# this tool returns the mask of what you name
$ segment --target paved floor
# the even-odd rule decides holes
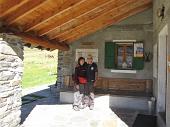
[[[40,89],[36,88],[36,90],[29,90],[31,91],[26,93],[28,94],[33,93],[41,96],[41,95],[46,97],[38,100],[28,104],[23,105],[22,108],[22,127],[73,127],[131,127],[135,119],[137,112],[128,110],[112,109],[106,106],[95,106],[94,110],[92,110],[92,111],[87,108],[77,112],[72,109],[72,105],[68,104],[61,104],[60,105],[59,100],[54,91],[50,91],[49,87],[45,87],[42,89],[41,87]],[[103,101],[99,98],[98,97],[97,101],[101,102]]]
[[[78,112],[76,112],[73,110],[71,105],[38,105],[40,106],[36,106],[26,120],[23,125],[23,127],[69,127],[67,126],[72,127],[128,127],[124,121],[123,121],[110,109],[103,109],[95,108],[94,110],[90,110],[87,108],[82,110]]]
[[[28,116],[37,105],[55,105],[59,103],[59,99],[56,95],[53,90],[51,91],[49,87],[47,86],[49,85],[44,85],[46,86],[35,87],[35,88],[23,90],[23,96],[26,95],[32,94],[45,97],[46,98],[35,100],[37,101],[33,101],[33,102],[28,104],[22,105],[21,110],[21,124],[23,123]]]

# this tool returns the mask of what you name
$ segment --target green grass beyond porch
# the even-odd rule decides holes
[[[53,52],[41,50],[36,49],[24,48],[24,72],[23,76],[22,85],[23,88],[34,87],[40,85],[49,84],[53,84],[56,82],[57,64],[58,50],[52,51]]]

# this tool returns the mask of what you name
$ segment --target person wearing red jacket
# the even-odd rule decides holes
[[[83,99],[84,95],[85,95],[89,94],[86,92],[88,92],[87,81],[87,63],[85,62],[85,58],[81,57],[78,60],[78,64],[75,69],[75,89],[74,96],[73,109],[76,111],[78,111],[84,107],[84,106],[83,103],[84,105]]]

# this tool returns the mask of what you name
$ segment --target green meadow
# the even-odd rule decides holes
[[[25,47],[24,50],[24,71],[22,83],[22,87],[25,88],[39,86],[37,85],[53,84],[56,82],[57,66],[58,54],[58,50],[50,51],[41,50],[33,48],[34,49],[32,49]]]

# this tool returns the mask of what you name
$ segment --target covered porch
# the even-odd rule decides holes
[[[132,111],[135,115],[134,122],[137,117],[137,114],[142,114],[150,116],[156,116],[158,127],[170,127],[169,82],[169,44],[170,6],[170,2],[166,0],[164,2],[160,0],[106,0],[15,0],[0,0],[0,105],[1,109],[0,120],[2,127],[16,127],[20,126],[21,100],[23,65],[23,46],[35,47],[41,50],[53,50],[58,49],[58,57],[57,80],[55,85],[51,88],[55,95],[57,104],[38,106],[30,113],[30,122],[34,119],[42,121],[49,118],[49,122],[43,124],[50,127],[55,126],[64,126],[69,124],[75,127],[81,124],[77,125],[75,118],[80,117],[81,120],[86,121],[88,126],[104,127],[124,127],[129,126],[138,127],[133,123],[127,125],[122,119],[119,124],[119,116],[115,115],[117,111],[123,112]],[[73,76],[78,57],[82,56],[86,58],[92,54],[94,62],[98,65],[98,79],[95,88],[96,101],[93,113],[86,109],[76,114],[70,107],[73,100],[73,89],[74,85]],[[25,123],[26,127],[40,126],[41,124],[37,123],[31,124],[28,119]],[[96,120],[95,116],[101,116],[104,111],[107,115]],[[44,114],[56,112],[48,117],[42,115]],[[62,124],[53,124],[54,121],[63,122]],[[89,118],[93,119],[91,124],[89,124]],[[83,113],[90,118],[82,117]],[[69,119],[66,123],[62,120]],[[102,119],[103,123],[98,122]],[[67,111],[67,114],[61,111]]]

